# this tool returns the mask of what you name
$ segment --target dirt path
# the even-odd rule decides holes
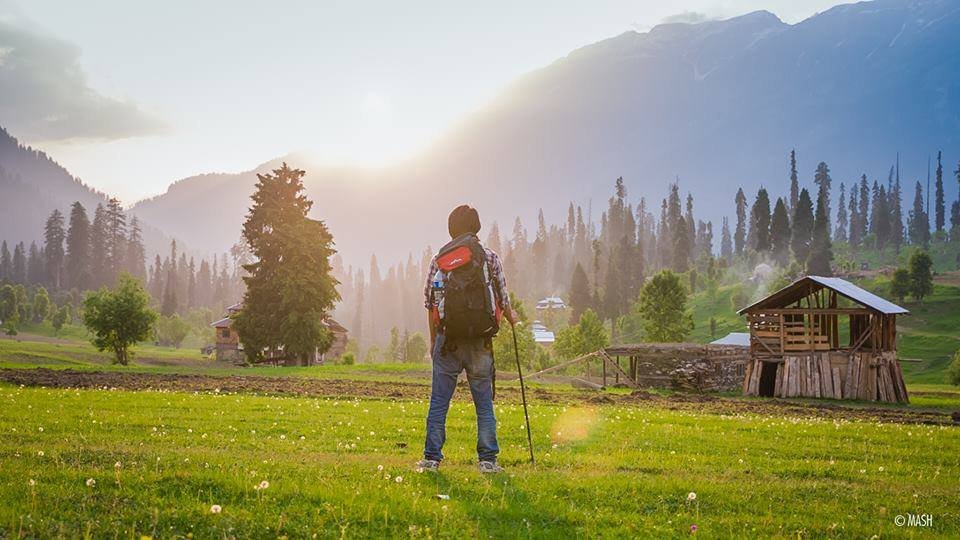
[[[32,369],[0,369],[0,381],[11,384],[38,387],[202,392],[243,393],[348,398],[429,399],[430,387],[425,383],[362,381],[347,379],[316,379],[293,377],[233,376],[215,376],[195,374],[165,374],[60,370],[36,368]],[[805,402],[775,399],[749,399],[690,394],[677,394],[666,396],[637,391],[629,395],[582,391],[554,391],[536,387],[528,393],[532,401],[555,403],[594,405],[646,406],[711,414],[733,415],[746,413],[765,415],[923,424],[954,425],[950,411],[908,408],[874,407],[861,404],[841,405],[831,402]],[[497,399],[509,402],[520,402],[520,389],[511,386],[497,388]],[[456,395],[458,399],[469,399],[469,391],[462,387]]]

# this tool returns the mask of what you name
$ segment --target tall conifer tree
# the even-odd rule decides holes
[[[66,283],[68,287],[74,288],[82,291],[92,288],[91,273],[91,225],[84,206],[78,201],[71,205],[69,224],[66,240]]]
[[[282,350],[287,356],[307,363],[316,350],[322,352],[329,348],[333,337],[322,321],[340,298],[336,288],[338,282],[331,274],[330,258],[334,255],[333,238],[323,222],[306,217],[313,204],[306,196],[302,180],[305,172],[284,165],[268,174],[259,174],[252,205],[243,226],[243,234],[256,261],[244,266],[249,275],[243,278],[247,286],[241,311],[235,315],[234,325],[251,360],[260,358],[265,350]]]
[[[938,150],[935,187],[935,226],[937,232],[943,232],[945,227],[945,203],[943,179],[942,152]]]
[[[738,188],[735,198],[736,214],[737,220],[734,235],[734,242],[735,252],[738,257],[743,255],[746,242],[746,213],[747,201],[742,188]]]
[[[792,224],[791,249],[794,255],[795,260],[801,265],[805,265],[809,255],[814,225],[814,217],[811,199],[807,189],[803,188],[800,193],[797,206],[794,213]]]
[[[64,230],[64,220],[63,215],[59,210],[55,209],[48,218],[45,225],[44,238],[44,254],[45,258],[46,274],[50,284],[55,290],[59,290],[61,285],[65,254],[64,249],[64,242],[66,234]]]
[[[772,215],[770,229],[770,245],[773,258],[780,266],[786,266],[789,259],[790,250],[791,228],[786,204],[782,198],[778,198]]]

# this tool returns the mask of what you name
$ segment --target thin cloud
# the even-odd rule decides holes
[[[19,137],[34,141],[53,141],[71,139],[94,139],[109,140],[161,133],[166,129],[162,122],[139,109],[133,102],[106,97],[91,88],[79,63],[80,50],[71,43],[46,35],[13,12],[0,10],[0,120],[0,124]],[[0,3],[0,8],[9,8],[9,3]]]
[[[711,17],[702,12],[686,11],[665,17],[661,21],[661,23],[683,23],[694,24],[703,22],[714,19],[716,17]]]

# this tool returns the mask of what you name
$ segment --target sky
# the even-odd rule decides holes
[[[481,108],[516,77],[550,63],[583,46],[629,31],[643,32],[664,21],[694,22],[767,9],[792,24],[839,3],[831,0],[686,0],[673,2],[608,0],[568,2],[553,0],[466,2],[430,1],[300,1],[250,2],[221,0],[146,2],[123,0],[0,0],[0,124],[22,141],[44,150],[85,182],[130,204],[162,192],[175,180],[201,173],[244,171],[290,152],[306,152],[318,163],[378,168],[416,154],[470,113]]]

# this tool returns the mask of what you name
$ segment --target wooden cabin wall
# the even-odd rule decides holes
[[[905,403],[909,402],[902,372],[894,351],[886,351],[878,353],[867,351],[851,354],[838,351],[826,351],[786,356],[778,362],[774,392],[774,397],[799,397],[845,399]],[[763,360],[754,357],[747,367],[743,387],[744,395],[759,395]]]

